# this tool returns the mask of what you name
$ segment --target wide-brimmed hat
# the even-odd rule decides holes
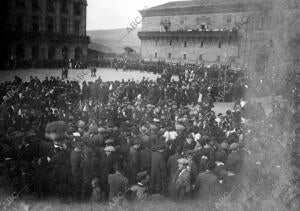
[[[180,164],[187,165],[188,164],[188,160],[184,158],[181,158],[177,160],[178,164]]]
[[[139,180],[139,181],[144,179],[144,177],[145,179],[148,174],[147,171],[141,171],[143,172],[139,172],[137,175],[137,180]]]
[[[112,139],[107,139],[105,142],[106,146],[107,145],[114,143],[114,140]]]
[[[234,150],[238,149],[239,145],[238,143],[234,143],[230,145],[230,150]]]

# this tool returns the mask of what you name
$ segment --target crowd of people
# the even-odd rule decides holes
[[[216,196],[230,190],[239,179],[239,172],[243,162],[243,142],[248,130],[245,124],[245,118],[260,119],[265,118],[264,108],[255,102],[246,105],[237,98],[237,102],[233,110],[229,110],[224,114],[216,114],[212,109],[214,105],[213,89],[205,78],[201,83],[195,83],[193,71],[186,71],[177,82],[171,80],[171,74],[166,73],[155,81],[143,80],[139,82],[127,81],[103,82],[100,77],[94,82],[83,82],[82,86],[76,81],[68,81],[53,77],[40,81],[36,76],[25,82],[17,77],[0,85],[1,110],[0,117],[0,163],[1,177],[17,192],[22,190],[24,194],[31,194],[39,197],[54,196],[63,198],[71,197],[77,200],[92,200],[100,202],[109,201],[116,197],[123,197],[130,201],[143,200],[157,196],[180,200],[198,197],[203,198]]]

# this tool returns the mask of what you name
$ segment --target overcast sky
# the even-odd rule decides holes
[[[124,28],[129,27],[130,23],[135,20],[136,17],[140,17],[138,10],[144,9],[146,7],[150,7],[170,2],[175,0],[88,0],[87,17],[87,30],[102,29],[109,29]]]

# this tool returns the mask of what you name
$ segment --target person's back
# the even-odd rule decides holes
[[[166,163],[163,156],[161,152],[157,151],[156,151],[152,153],[151,172],[151,183],[150,188],[153,193],[157,193],[161,194],[164,193],[165,189],[167,172],[166,167]]]
[[[120,172],[116,172],[116,173],[108,175],[108,180],[110,192],[109,193],[109,200],[111,200],[115,197],[117,197],[125,193],[126,189],[128,185],[128,181],[126,177],[123,176]]]

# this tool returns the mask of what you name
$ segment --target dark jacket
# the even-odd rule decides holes
[[[116,197],[120,196],[124,194],[128,186],[128,181],[126,177],[125,177],[120,173],[113,173],[115,174],[110,174],[108,175],[109,193],[109,200],[111,200],[115,197]]]
[[[165,160],[163,154],[160,152],[156,151],[152,153],[151,172],[151,177],[150,188],[153,193],[164,194],[165,192],[165,187],[167,179],[166,161]]]

